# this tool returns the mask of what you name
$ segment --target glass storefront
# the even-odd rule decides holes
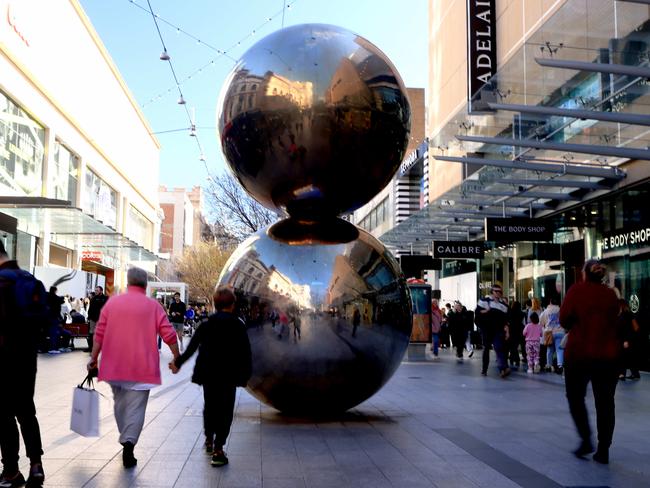
[[[140,212],[132,206],[130,206],[129,211],[126,236],[140,245],[148,249],[152,248],[153,232],[153,223]]]
[[[21,108],[4,94],[0,91],[0,188],[3,194],[22,196],[42,196],[42,176],[44,156],[45,134],[45,129]]]
[[[114,229],[116,228],[117,210],[117,192],[105,183],[102,179],[88,168],[85,175],[81,206],[83,211],[104,224]]]
[[[54,143],[53,162],[50,178],[53,182],[53,197],[57,199],[70,201],[74,206],[76,203],[76,197],[78,181],[79,163],[79,157],[72,152],[58,141]]]

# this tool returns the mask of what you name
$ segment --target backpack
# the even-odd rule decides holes
[[[13,293],[7,288],[0,319],[0,335],[5,338],[9,333],[11,328],[24,330],[24,326],[32,328],[32,333],[36,333],[49,325],[50,319],[46,293],[43,283],[28,272],[20,269],[5,269],[0,271],[0,279],[12,288]]]

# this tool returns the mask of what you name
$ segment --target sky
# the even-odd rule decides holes
[[[218,97],[225,79],[241,55],[263,37],[284,26],[306,23],[320,23],[333,24],[350,30],[368,39],[386,53],[398,70],[407,87],[426,87],[427,67],[427,28],[428,0],[183,0],[148,0],[157,17],[159,28],[187,105],[178,105],[179,92],[168,62],[159,60],[163,48],[146,0],[79,0],[150,124],[160,143],[160,183],[169,187],[207,186],[209,174],[216,175],[225,171],[225,164],[216,133],[216,113]],[[190,137],[188,112],[195,120],[198,138]]]

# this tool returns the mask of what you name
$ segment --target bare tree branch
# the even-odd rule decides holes
[[[212,178],[211,184],[207,191],[207,200],[217,216],[217,223],[240,241],[259,230],[278,220],[277,214],[263,206],[249,196],[237,181],[228,173]]]
[[[210,309],[212,306],[212,299],[214,288],[217,282],[219,275],[231,253],[233,249],[222,248],[216,245],[204,242],[200,242],[185,249],[182,257],[176,259],[174,263],[174,267],[180,279],[189,285],[190,300],[194,301],[207,303]]]

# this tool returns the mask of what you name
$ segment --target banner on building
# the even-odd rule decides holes
[[[490,111],[487,105],[487,101],[494,101],[491,96],[486,97],[484,92],[478,93],[488,82],[496,72],[497,56],[496,17],[496,0],[467,0],[468,67],[468,107],[470,112]]]

